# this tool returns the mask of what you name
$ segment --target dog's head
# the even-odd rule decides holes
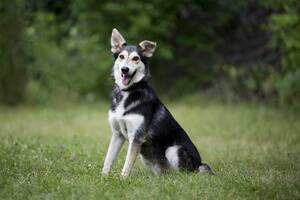
[[[115,60],[113,68],[113,75],[115,82],[121,89],[125,89],[130,87],[131,85],[147,78],[149,72],[147,67],[146,62],[148,58],[152,57],[156,47],[156,43],[151,41],[145,40],[141,42],[137,45],[128,45],[123,37],[117,29],[113,29],[111,39],[111,52],[113,53]]]

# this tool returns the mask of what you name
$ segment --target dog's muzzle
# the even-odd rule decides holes
[[[122,67],[121,70],[122,84],[126,86],[129,85],[130,82],[136,73],[136,71],[133,72],[131,76],[129,73],[129,68],[127,67]]]

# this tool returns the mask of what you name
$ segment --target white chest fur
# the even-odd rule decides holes
[[[131,103],[125,110],[124,105],[124,104],[129,94],[128,92],[124,92],[122,93],[123,97],[121,101],[115,109],[114,111],[110,110],[109,111],[109,122],[112,129],[114,131],[120,132],[126,139],[134,139],[135,136],[138,130],[140,130],[142,125],[144,121],[144,117],[142,115],[138,114],[133,114],[129,113],[125,115],[124,114],[124,113],[135,105],[136,105],[136,102]]]

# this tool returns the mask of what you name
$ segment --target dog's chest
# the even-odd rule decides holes
[[[136,133],[141,127],[144,121],[144,117],[142,115],[135,113],[126,113],[132,106],[132,104],[125,107],[125,103],[127,99],[129,94],[128,92],[124,92],[120,101],[118,102],[117,103],[118,99],[113,99],[113,100],[115,104],[114,109],[109,110],[109,122],[113,131],[115,131],[119,132],[127,139],[133,138],[136,134]]]

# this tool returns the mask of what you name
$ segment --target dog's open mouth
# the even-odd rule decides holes
[[[122,83],[127,86],[127,84],[128,86],[130,82],[136,73],[136,71],[135,71],[131,74],[133,75],[128,74],[124,74],[124,73],[121,74],[122,78]]]

